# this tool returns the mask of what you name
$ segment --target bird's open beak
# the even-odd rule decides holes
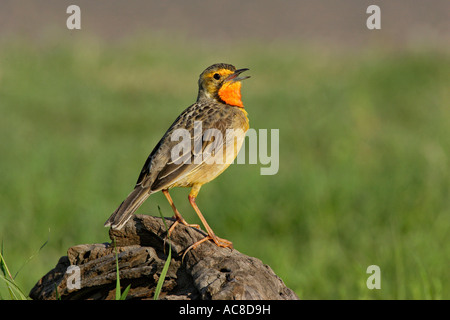
[[[250,76],[239,77],[240,74],[245,71],[250,70],[247,68],[242,68],[244,69],[239,69],[234,72],[234,73],[227,77],[225,81],[227,82],[230,81],[235,82],[244,80],[250,78]]]

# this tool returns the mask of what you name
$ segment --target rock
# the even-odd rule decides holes
[[[60,258],[55,268],[47,273],[31,290],[30,298],[38,300],[73,299],[115,299],[116,283],[116,251],[118,256],[119,274],[122,290],[132,284],[126,299],[153,299],[156,286],[169,252],[169,240],[171,244],[172,257],[159,298],[168,300],[225,299],[277,300],[298,299],[295,293],[284,285],[283,281],[274,273],[270,267],[262,263],[259,259],[247,256],[234,249],[220,248],[208,240],[193,250],[189,250],[183,258],[184,249],[205,236],[205,232],[179,224],[172,233],[170,241],[166,236],[166,228],[161,218],[144,215],[136,215],[120,231],[109,229],[111,243],[78,245],[68,249],[67,255]],[[166,219],[169,228],[174,219]]]

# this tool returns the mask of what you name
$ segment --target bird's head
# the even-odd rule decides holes
[[[249,76],[239,77],[242,72],[249,70],[245,68],[236,70],[236,68],[232,65],[223,63],[219,63],[211,66],[202,72],[199,78],[199,87],[198,100],[207,99],[213,99],[219,102],[234,106],[243,107],[243,104],[241,98],[241,81],[250,77]]]

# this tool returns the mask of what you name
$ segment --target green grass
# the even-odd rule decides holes
[[[120,276],[119,265],[119,254],[116,245],[115,237],[113,241],[115,250],[116,271],[116,291],[115,300],[126,300],[126,298],[131,287],[131,283],[121,292]]]
[[[72,42],[43,40],[39,45],[18,41],[2,42],[0,48],[0,204],[0,233],[9,269],[14,274],[48,237],[48,243],[30,263],[25,265],[14,281],[26,294],[72,245],[109,241],[104,222],[130,191],[147,156],[176,116],[196,99],[198,74],[214,62],[230,62],[240,68],[249,67],[252,78],[243,84],[243,98],[253,129],[280,129],[280,169],[275,176],[260,176],[260,165],[235,165],[201,190],[197,202],[216,235],[233,241],[235,248],[268,264],[302,299],[449,299],[450,215],[450,54],[433,50],[333,52],[284,44],[265,45],[191,44],[176,39],[170,43],[159,39],[139,39],[117,44],[107,44],[91,39],[85,42],[74,38]],[[190,223],[200,223],[187,200],[188,190],[180,189],[171,193],[179,210]],[[172,210],[162,194],[154,194],[137,212],[158,215],[157,205],[166,213]],[[366,268],[373,264],[381,267],[381,290],[368,290]],[[0,296],[9,297],[7,288],[0,283]]]
[[[14,278],[11,274],[8,267],[2,254],[0,252],[0,282],[7,290],[10,296],[6,299],[12,300],[27,300],[27,296],[16,283]],[[5,299],[1,296],[0,295],[0,299]]]
[[[163,267],[158,280],[154,295],[154,300],[158,300],[160,294],[165,280],[166,275],[168,271],[171,261],[171,254],[172,250],[170,237],[169,233],[169,229],[167,226],[166,222],[159,206],[158,205],[158,210],[164,224],[168,237],[169,248],[166,260]]]

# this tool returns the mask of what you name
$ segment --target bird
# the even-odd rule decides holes
[[[161,191],[165,196],[173,211],[175,221],[168,231],[169,236],[179,223],[200,229],[200,225],[188,224],[178,211],[169,193],[170,188],[180,187],[191,188],[188,198],[190,204],[196,212],[207,232],[205,237],[190,246],[187,250],[194,249],[202,243],[209,240],[218,246],[232,249],[233,245],[231,241],[217,237],[196,205],[196,199],[202,186],[216,178],[233,162],[242,146],[246,133],[249,128],[249,120],[242,101],[241,90],[241,82],[251,76],[241,76],[248,68],[237,69],[233,65],[225,63],[217,63],[208,67],[200,74],[198,82],[198,93],[196,102],[184,110],[176,119],[153,149],[143,166],[133,190],[103,225],[119,231],[124,226],[134,213],[151,194]],[[184,141],[184,149],[180,147],[180,132],[188,133],[186,141]],[[180,149],[178,153],[174,151]]]

